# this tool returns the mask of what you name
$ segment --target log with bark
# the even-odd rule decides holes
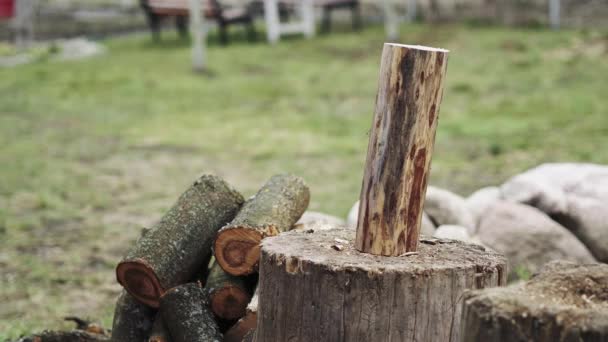
[[[147,342],[171,342],[169,334],[160,313],[157,313]]]
[[[369,142],[359,205],[356,246],[359,251],[383,256],[397,256],[407,252],[415,252],[417,248],[428,176],[438,120],[439,109],[443,91],[443,83],[447,68],[448,51],[426,47],[391,44],[384,44],[380,70],[379,85],[373,122],[369,137]]]
[[[511,285],[508,287],[465,292],[463,307],[463,329],[464,334],[462,342],[510,342],[529,341],[542,342],[565,341],[608,341],[608,265],[602,264],[581,265],[557,260],[547,265],[529,281]]]
[[[70,331],[45,331],[39,334],[36,334],[30,337],[21,338],[16,342],[109,342],[113,341],[107,336],[99,334],[90,333],[85,331],[79,330],[74,330]]]
[[[249,288],[247,279],[242,276],[234,276],[229,274],[223,270],[213,257],[209,267],[209,272],[205,286],[205,290],[209,297],[210,307],[212,311],[218,318],[226,320],[236,320],[244,316],[246,312],[246,308],[251,299],[251,291]]]
[[[32,336],[20,338],[17,342],[110,342],[110,337],[105,329],[100,325],[74,316],[64,317],[64,320],[74,322],[76,325],[76,329],[71,331],[51,331],[47,330]]]
[[[224,336],[224,342],[240,342],[245,340],[248,334],[252,335],[256,327],[258,306],[259,294],[259,287],[257,287],[255,293],[247,307],[245,316],[238,321],[235,325],[228,330]]]
[[[123,289],[122,293],[118,299],[115,307],[112,330],[112,342],[123,342],[144,341],[147,337],[152,326],[155,314],[155,310],[141,303]]]
[[[284,174],[274,176],[259,190],[255,196],[247,200],[232,222],[220,230],[214,244],[215,257],[222,268],[227,272],[233,275],[247,275],[256,272],[259,260],[260,243],[264,237],[277,235],[281,232],[290,230],[304,212],[308,206],[310,197],[309,189],[301,178],[291,175]]]
[[[461,300],[464,290],[504,285],[506,281],[506,258],[480,247],[452,240],[426,239],[421,242],[417,253],[408,253],[399,257],[376,256],[358,251],[355,247],[355,232],[351,228],[313,231],[294,230],[262,241],[259,285],[259,308],[255,337],[257,342],[284,341],[300,342],[353,341],[460,341]]]
[[[200,283],[188,283],[168,290],[161,298],[160,303],[160,311],[163,320],[173,342],[219,342],[223,340],[218,326],[208,306],[208,300]]]
[[[118,265],[116,271],[118,281],[130,294],[143,303],[156,308],[159,304],[159,298],[168,289],[189,281],[203,268],[211,253],[211,246],[218,230],[235,216],[244,200],[242,196],[219,177],[204,174],[190,188],[183,193],[174,205],[157,224],[139,239],[134,247]]]

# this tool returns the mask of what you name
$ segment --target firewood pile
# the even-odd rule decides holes
[[[151,229],[144,229],[141,236],[115,269],[117,280],[124,288],[116,304],[111,332],[84,321],[77,322],[77,329],[69,332],[46,332],[19,340],[36,342],[73,341],[154,342],[241,341],[251,337],[256,325],[258,268],[260,253],[260,243],[265,237],[277,235],[293,228],[308,206],[310,197],[309,189],[302,179],[292,175],[282,174],[271,177],[254,196],[245,200],[242,195],[218,176],[202,175],[181,195],[171,209]]]

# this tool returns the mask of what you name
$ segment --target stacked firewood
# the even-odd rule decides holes
[[[116,305],[111,337],[112,342],[156,341],[190,342],[205,341],[241,341],[255,329],[257,306],[256,288],[258,277],[257,273],[261,240],[291,229],[307,208],[310,196],[308,187],[301,178],[291,175],[278,175],[271,177],[255,195],[247,200],[218,176],[203,175],[193,183],[154,227],[146,230],[116,268],[117,281],[125,288]]]

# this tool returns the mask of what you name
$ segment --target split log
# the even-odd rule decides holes
[[[275,175],[261,188],[255,196],[247,200],[233,221],[219,231],[214,245],[215,257],[222,268],[227,272],[233,275],[247,275],[256,272],[259,260],[259,245],[263,238],[276,235],[280,233],[291,229],[304,212],[308,206],[310,197],[309,189],[301,178],[291,175]]]
[[[17,341],[20,342],[113,342],[113,340],[110,340],[108,336],[103,335],[99,334],[89,333],[85,331],[77,330],[73,330],[71,331],[45,331],[39,334],[36,334],[30,337],[22,338]]]
[[[235,325],[228,330],[224,336],[224,342],[240,342],[245,340],[247,336],[252,334],[256,327],[259,295],[259,287],[258,287],[248,306],[246,312],[245,316],[238,321]]]
[[[385,44],[382,56],[374,119],[369,136],[369,142],[361,192],[357,228],[356,248],[360,251],[377,255],[398,256],[404,253],[416,251],[420,231],[423,207],[434,142],[440,104],[443,92],[443,83],[447,69],[447,50],[424,47],[393,44]]]
[[[124,290],[123,290],[116,304],[114,314],[112,330],[112,342],[122,342],[145,341],[149,333],[153,323],[155,313],[154,310],[136,300],[136,299]]]
[[[208,306],[208,299],[199,283],[188,283],[168,290],[160,299],[160,312],[173,342],[219,342],[223,340],[218,326]]]
[[[375,256],[360,252],[354,247],[355,233],[352,229],[337,228],[332,230],[320,230],[310,233],[298,229],[262,241],[259,288],[259,309],[255,337],[257,342],[284,341],[298,342],[317,341],[460,341],[461,300],[464,290],[504,285],[506,281],[506,259],[495,252],[485,250],[483,246],[471,245],[453,240],[423,239],[417,253],[394,257]]]
[[[118,282],[132,295],[141,302],[153,307],[158,308],[160,296],[168,289],[191,280],[204,266],[211,253],[211,246],[218,230],[229,221],[233,219],[244,200],[241,195],[218,177],[204,174],[190,188],[183,193],[174,205],[163,217],[160,222],[138,240],[135,246],[118,265],[116,271]]]
[[[248,288],[245,277],[239,276],[234,276],[229,274],[222,269],[214,258],[210,263],[205,291],[209,297],[210,307],[213,313],[219,318],[226,320],[237,320],[245,315],[247,306],[251,298],[251,292]]]
[[[148,342],[171,342],[169,334],[162,318],[162,314],[158,313],[155,318],[148,340]]]
[[[467,292],[464,297],[463,310],[463,342],[479,342],[483,341],[504,342],[532,341],[539,342],[566,341],[608,341],[608,265],[601,264],[578,265],[570,262],[559,261],[550,263],[528,282],[515,284],[508,287]]]
[[[81,330],[89,333],[103,335],[107,335],[108,333],[100,324],[93,322],[74,316],[63,317],[65,321],[73,321],[76,325],[76,330]]]

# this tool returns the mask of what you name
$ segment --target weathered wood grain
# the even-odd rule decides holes
[[[354,247],[354,231],[349,229],[332,229],[312,232],[294,230],[263,241],[260,267],[258,320],[255,335],[257,342],[285,341],[296,342],[334,342],[345,341],[352,342],[450,341],[460,341],[461,299],[464,290],[504,285],[506,281],[506,258],[479,246],[466,244],[452,240],[423,240],[417,254],[398,257],[375,256],[357,251]]]
[[[424,200],[438,120],[439,109],[443,93],[443,84],[447,68],[447,50],[392,44],[385,44],[383,50],[374,118],[369,136],[369,142],[360,198],[360,208],[358,217],[356,245],[358,250],[376,255],[397,256],[417,249]]]

